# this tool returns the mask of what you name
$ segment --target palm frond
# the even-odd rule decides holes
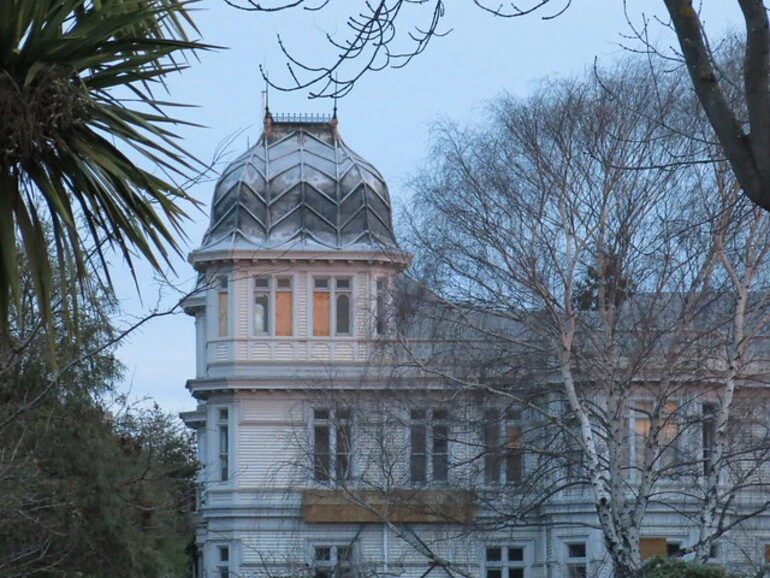
[[[194,174],[198,162],[184,151],[172,129],[186,122],[167,113],[172,104],[155,98],[152,88],[187,66],[186,55],[211,47],[189,38],[198,32],[189,14],[190,1],[171,0],[4,0],[0,7],[0,233],[0,325],[7,321],[10,308],[20,300],[18,248],[22,249],[34,285],[41,317],[49,321],[53,263],[73,262],[78,272],[97,269],[108,283],[107,247],[117,252],[135,276],[134,259],[140,256],[158,270],[170,265],[171,254],[178,251],[187,209],[197,203],[179,184]],[[54,250],[45,241],[45,227],[50,227],[55,239]],[[162,178],[151,172],[156,168],[167,177]]]

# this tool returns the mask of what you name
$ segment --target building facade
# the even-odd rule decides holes
[[[563,398],[546,368],[530,367],[526,388],[513,394],[503,386],[467,387],[457,368],[491,376],[489,384],[505,380],[484,367],[487,361],[462,339],[462,318],[433,315],[430,323],[410,324],[417,315],[401,276],[410,259],[395,240],[388,189],[380,173],[340,140],[336,118],[308,117],[274,118],[268,113],[261,141],[228,166],[215,188],[209,229],[189,260],[199,273],[198,290],[183,304],[196,323],[197,375],[186,384],[199,406],[181,417],[197,432],[202,473],[197,517],[198,577],[307,576],[327,578],[357,575],[419,577],[431,575],[537,578],[609,576],[612,571],[579,441]],[[673,554],[702,540],[697,523],[699,500],[685,488],[702,486],[714,434],[713,397],[689,386],[661,407],[654,395],[637,399],[622,419],[623,475],[632,496],[644,460],[659,474],[656,493],[670,498],[648,500],[640,542],[642,556]],[[751,452],[742,452],[757,482],[721,513],[737,520],[746,501],[747,520],[709,545],[715,562],[756,569],[770,553],[770,522],[763,509],[765,444],[754,440]],[[657,455],[645,458],[644,436],[654,430]],[[755,409],[766,405],[764,389],[757,385],[752,398]],[[763,427],[760,418],[751,422],[756,431]]]

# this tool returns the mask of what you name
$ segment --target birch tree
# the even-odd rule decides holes
[[[445,303],[465,311],[469,325],[481,314],[526,327],[526,338],[476,324],[476,330],[496,347],[531,348],[537,361],[538,388],[550,388],[564,398],[577,429],[583,471],[606,547],[618,576],[635,576],[641,566],[640,536],[647,510],[663,505],[679,512],[695,506],[700,538],[687,548],[706,560],[712,541],[767,508],[765,503],[728,517],[728,508],[768,483],[760,470],[767,439],[754,439],[739,450],[726,432],[737,425],[733,414],[737,392],[748,387],[762,360],[757,340],[768,331],[764,309],[767,274],[767,217],[743,204],[728,173],[712,164],[671,166],[668,157],[693,158],[693,139],[676,137],[661,127],[679,125],[683,135],[696,133],[698,116],[675,79],[665,84],[650,70],[627,64],[593,78],[542,83],[533,97],[521,102],[509,97],[496,100],[487,126],[463,129],[449,124],[439,128],[429,165],[415,180],[414,239],[421,276]],[[712,418],[715,434],[706,459],[697,434]],[[514,382],[509,366],[499,374]]]

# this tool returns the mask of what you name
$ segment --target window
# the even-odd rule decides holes
[[[588,574],[587,557],[587,547],[585,542],[572,542],[565,544],[566,552],[566,556],[567,578],[587,578]]]
[[[313,468],[315,481],[348,480],[352,478],[351,449],[352,425],[351,410],[347,408],[335,409],[337,410],[321,409],[314,410],[314,461]]]
[[[449,438],[448,411],[440,409],[412,410],[410,416],[410,478],[412,482],[446,481],[448,477],[449,456],[448,445]]]
[[[229,301],[228,280],[225,276],[219,279],[219,286],[217,292],[218,329],[218,337],[227,337],[229,334],[229,321],[228,317]]]
[[[509,547],[487,547],[485,551],[485,578],[526,578],[525,548],[521,546],[511,546]]]
[[[666,551],[667,557],[676,557],[680,555],[681,548],[681,544],[677,542],[667,542],[666,547]]]
[[[375,323],[375,331],[376,335],[383,335],[387,332],[388,310],[387,312],[388,288],[388,280],[384,277],[380,277],[376,279],[376,300]]]
[[[712,465],[711,462],[715,441],[716,433],[716,420],[717,408],[716,404],[710,403],[704,403],[702,409],[702,421],[701,425],[702,439],[703,476],[707,476]]]
[[[352,545],[338,546],[330,545],[328,546],[315,546],[313,550],[313,560],[314,578],[352,578],[354,575],[354,566],[353,549]]]
[[[351,335],[352,321],[352,282],[350,277],[318,277],[313,279],[313,336]]]
[[[677,451],[676,444],[678,433],[678,425],[676,421],[677,406],[676,402],[666,402],[661,409],[658,422],[658,446],[660,453],[654,464],[655,469],[661,469],[674,466],[677,460]],[[651,401],[637,401],[631,404],[631,417],[633,421],[634,457],[636,467],[644,467],[644,455],[646,442],[651,434],[651,419],[655,404]]]
[[[229,411],[227,408],[218,408],[218,426],[219,448],[219,477],[220,481],[227,481],[229,477]]]
[[[662,537],[643,537],[639,540],[641,559],[645,560],[654,556],[667,556],[668,552],[667,539]]]
[[[715,559],[719,558],[719,549],[717,543],[712,543],[709,549],[709,558],[711,559]]]
[[[291,336],[293,332],[293,300],[292,277],[255,277],[254,282],[253,330],[255,335]]]
[[[508,409],[502,418],[498,410],[488,410],[485,414],[485,418],[483,426],[484,446],[484,478],[486,483],[511,482],[521,481],[523,473],[522,437],[520,411],[512,409]]]
[[[230,556],[229,547],[225,546],[221,546],[217,548],[218,552],[217,578],[229,578],[230,574],[229,570],[229,566]]]

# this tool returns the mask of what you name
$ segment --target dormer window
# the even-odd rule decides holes
[[[313,281],[313,336],[337,336],[352,335],[352,281],[350,277],[315,277]]]
[[[293,332],[293,286],[291,277],[255,277],[254,282],[253,327],[253,333],[258,336],[291,336]]]

